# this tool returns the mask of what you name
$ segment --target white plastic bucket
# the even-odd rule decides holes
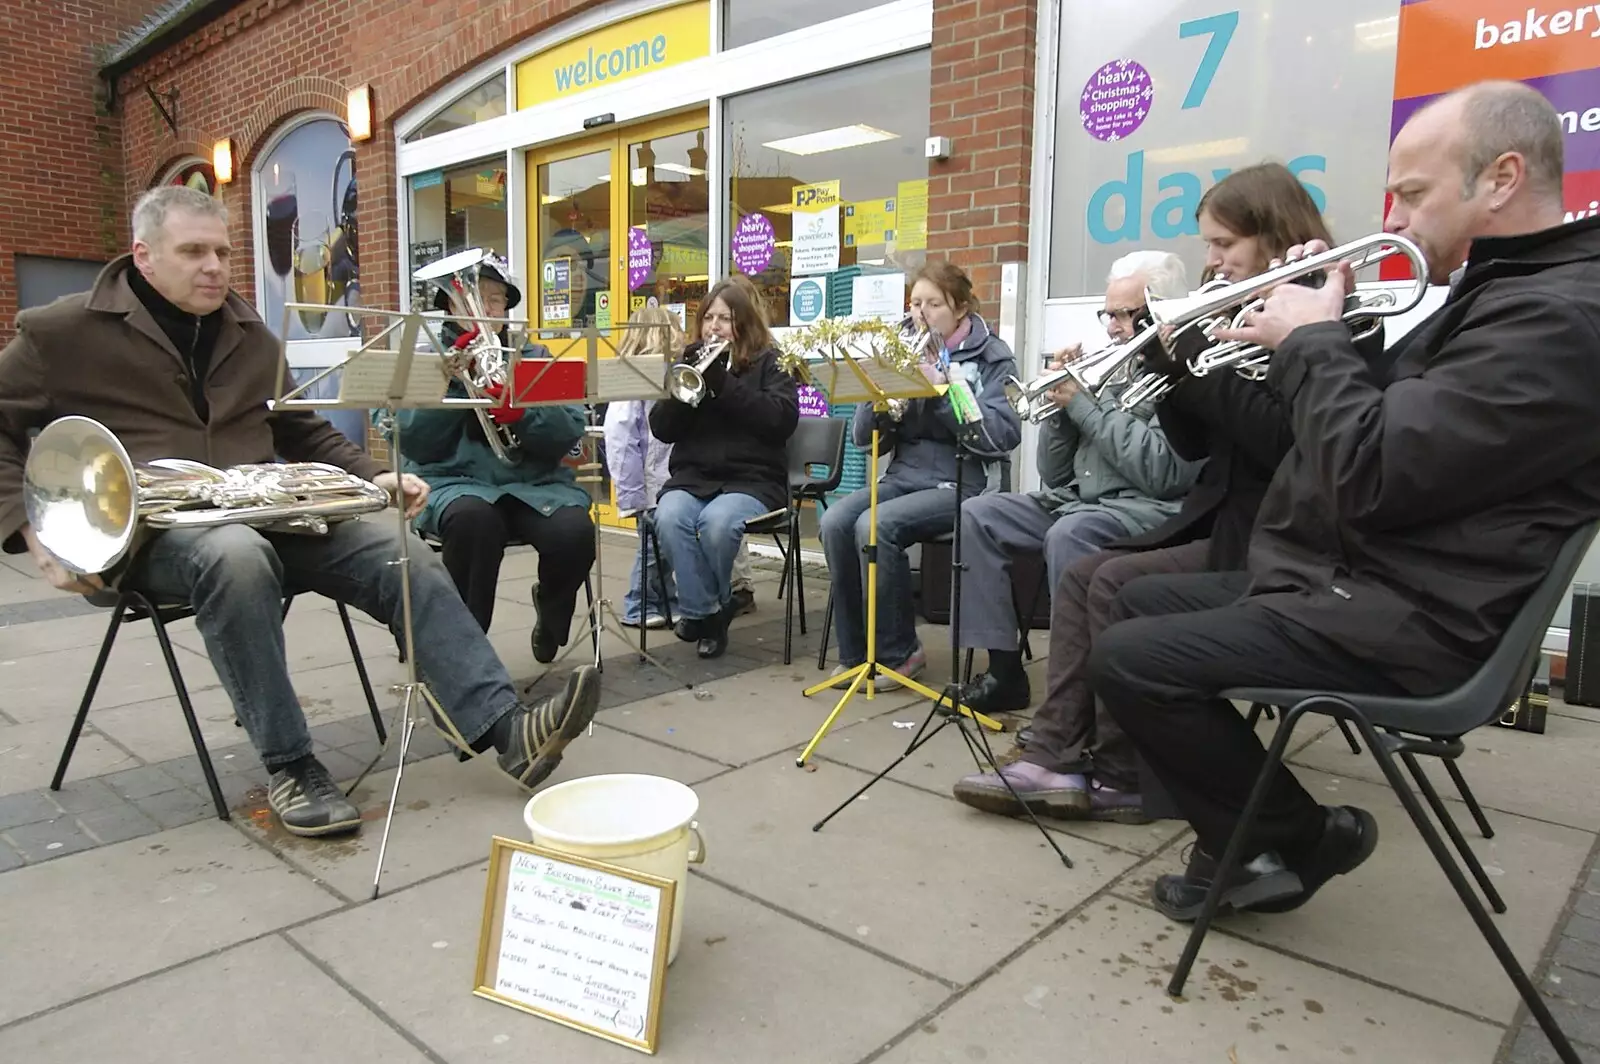
[[[534,795],[525,806],[524,819],[534,845],[673,880],[676,884],[667,963],[676,958],[686,898],[688,864],[704,862],[706,850],[694,818],[698,808],[698,795],[688,786],[667,778],[641,774],[606,774],[571,780]]]

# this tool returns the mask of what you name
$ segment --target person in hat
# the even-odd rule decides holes
[[[487,633],[492,621],[500,570],[507,545],[531,544],[539,555],[538,577],[532,589],[537,618],[532,637],[533,656],[548,664],[568,641],[578,593],[595,560],[596,543],[588,493],[577,484],[574,470],[563,461],[583,439],[587,418],[583,405],[541,405],[518,409],[505,405],[488,410],[497,432],[508,429],[516,444],[508,449],[512,463],[503,462],[490,446],[482,422],[472,409],[420,409],[399,412],[403,443],[402,465],[427,483],[431,493],[416,521],[417,530],[442,542],[442,560],[473,617]],[[507,317],[523,297],[503,258],[490,255],[478,268],[477,290],[484,314],[490,319]],[[455,315],[440,328],[445,345],[467,352],[479,336],[479,327],[462,323],[467,316],[458,296],[441,286],[433,306]],[[521,359],[551,358],[548,348],[528,341],[522,348]],[[460,380],[452,380],[447,394],[465,398],[467,391]],[[493,382],[484,390],[497,399],[505,395],[504,382]],[[508,345],[509,325],[497,330],[501,347]]]

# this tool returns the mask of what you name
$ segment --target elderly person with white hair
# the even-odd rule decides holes
[[[1011,566],[1017,557],[1042,554],[1052,592],[1068,567],[1119,539],[1148,532],[1177,513],[1202,464],[1182,459],[1169,444],[1149,401],[1125,412],[1119,402],[1126,385],[1109,385],[1097,399],[1069,379],[1048,393],[1058,410],[1042,423],[1037,449],[1042,489],[1025,493],[989,493],[970,499],[961,508],[962,551],[960,633],[962,646],[988,650],[988,671],[974,678],[963,703],[979,713],[1026,709],[1031,694],[1019,651],[1022,620],[1011,592]],[[1183,261],[1169,252],[1139,251],[1125,256],[1112,265],[1100,318],[1113,341],[1129,341],[1151,322],[1147,298],[1179,298],[1189,292]],[[1049,367],[1055,369],[1082,353],[1076,347],[1059,353]]]

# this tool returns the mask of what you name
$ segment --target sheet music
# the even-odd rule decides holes
[[[593,398],[597,402],[658,399],[664,398],[667,360],[663,355],[625,357],[598,359],[595,388]]]
[[[852,357],[851,361],[883,394],[884,398],[930,398],[939,394],[938,390],[916,367],[902,373],[888,363],[876,358]],[[880,397],[865,385],[855,371],[841,359],[812,363],[808,366],[817,385],[823,389],[834,403],[872,402]]]
[[[393,351],[371,349],[342,365],[339,401],[363,403],[375,407],[388,405],[396,371],[400,364],[400,353]],[[440,403],[450,383],[442,371],[442,362],[435,356],[420,352],[410,357],[410,367],[405,389],[399,405],[408,406]]]

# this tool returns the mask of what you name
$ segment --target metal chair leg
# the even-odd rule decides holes
[[[386,731],[359,645],[354,628],[345,603],[337,602],[337,611],[346,635],[352,655],[352,660],[358,675],[380,745],[386,742]]]
[[[1349,727],[1347,722],[1340,717],[1337,721],[1337,726],[1350,749],[1351,753],[1359,756],[1362,751],[1359,743]]]
[[[784,664],[789,665],[792,661],[792,652],[796,579],[787,579],[784,598],[785,633],[784,638]],[[799,559],[798,546],[795,536],[797,520],[792,511],[789,523],[790,544],[788,551],[784,552],[784,577],[795,577]]]
[[[591,577],[586,576],[584,585],[590,620],[590,634],[593,646],[595,670],[599,673],[603,673],[603,664],[600,645],[600,635],[599,618],[594,609],[595,601]]]
[[[230,815],[219,785],[212,762],[174,652],[164,625],[153,603],[139,595],[142,606],[149,611],[159,645],[182,710],[209,790],[213,799],[219,819],[229,821]]]
[[[1494,832],[1484,813],[1455,761],[1446,759],[1445,767],[1455,784],[1472,817],[1476,823],[1483,838],[1492,840]]]
[[[831,587],[825,608],[823,627],[820,640],[817,661],[817,667],[819,671],[825,669],[826,658],[830,643],[833,623],[834,601],[834,592]]]
[[[1468,870],[1476,881],[1495,913],[1504,914],[1508,908],[1490,880],[1475,854],[1470,847],[1414,755],[1409,752],[1402,752],[1400,756],[1427,802],[1435,817],[1451,839]]]
[[[798,607],[797,617],[801,635],[808,635],[807,627],[802,558],[799,553],[800,533],[800,512],[798,508],[792,514],[790,534],[791,551],[793,559],[793,579]]]
[[[69,733],[50,786],[53,791],[60,791],[69,764],[86,721],[87,714],[96,693],[117,634],[129,610],[125,599],[119,599],[116,605]]]

